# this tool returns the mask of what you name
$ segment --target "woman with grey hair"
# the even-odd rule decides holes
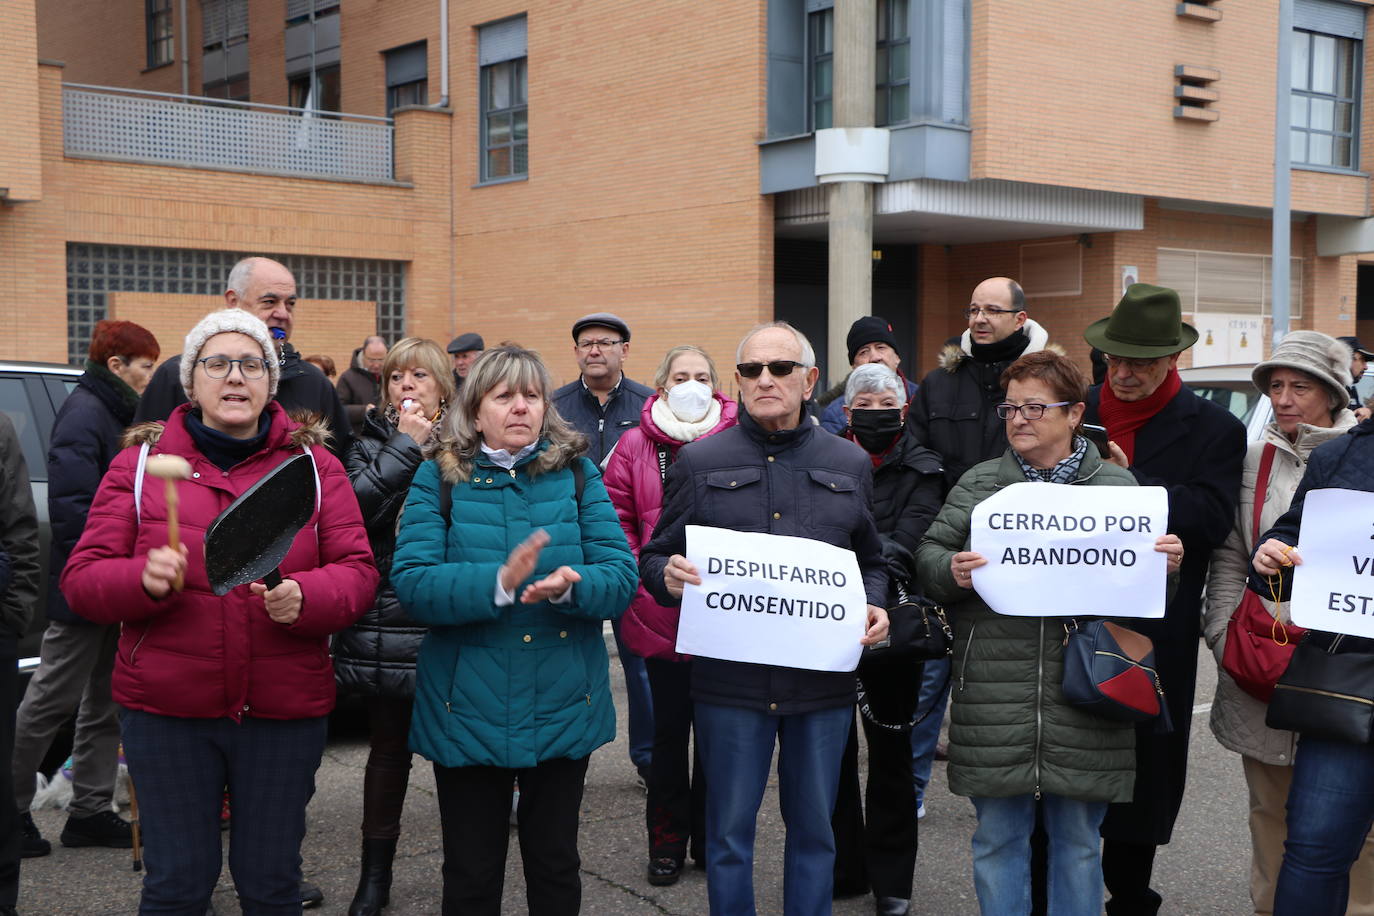
[[[637,587],[637,568],[596,467],[582,455],[586,443],[549,404],[550,377],[538,355],[514,346],[487,350],[473,365],[439,441],[416,473],[400,520],[390,577],[398,598],[414,619],[431,627],[420,648],[409,745],[434,764],[444,843],[443,914],[496,914],[500,912],[513,783],[519,779],[519,837],[531,915],[577,913],[580,907],[578,815],[589,754],[614,738],[615,720],[602,625],[622,612]]]
[[[868,745],[867,824],[860,804],[857,727],[852,726],[840,774],[840,790],[832,823],[836,840],[836,888],[858,888],[866,872],[879,914],[904,914],[909,910],[917,848],[917,798],[912,778],[910,733],[923,672],[920,664],[904,671],[864,678],[865,702],[861,719]],[[900,581],[909,593],[916,593],[914,553],[930,523],[941,508],[942,468],[940,455],[916,442],[906,424],[907,402],[905,386],[894,371],[882,363],[870,363],[853,370],[846,385],[844,413],[848,422],[844,435],[867,451],[874,465],[873,512],[888,565],[890,582]]]

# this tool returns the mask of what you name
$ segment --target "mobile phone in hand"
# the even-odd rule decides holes
[[[1110,459],[1111,455],[1107,430],[1103,426],[1084,423],[1082,427],[1083,435],[1097,446],[1100,456],[1104,459]]]

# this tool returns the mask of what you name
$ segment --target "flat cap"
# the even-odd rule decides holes
[[[480,351],[485,349],[484,342],[479,334],[469,332],[460,335],[452,340],[447,347],[447,352],[453,354],[476,350]]]
[[[596,326],[610,328],[618,331],[624,341],[629,341],[631,334],[628,326],[620,317],[608,312],[600,312],[586,315],[578,319],[572,326],[572,336],[575,342],[581,332],[585,327]]]

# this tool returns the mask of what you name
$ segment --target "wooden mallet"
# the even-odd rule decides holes
[[[145,469],[148,475],[165,481],[166,491],[168,546],[173,550],[179,552],[180,546],[178,516],[178,499],[176,487],[176,481],[190,478],[192,474],[191,466],[187,460],[177,455],[159,454],[148,458]],[[172,588],[177,591],[182,590],[184,583],[182,574],[178,574]]]

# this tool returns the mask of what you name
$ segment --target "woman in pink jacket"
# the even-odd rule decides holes
[[[73,610],[95,623],[123,625],[112,682],[128,763],[139,797],[147,863],[140,912],[204,914],[221,868],[219,811],[226,786],[234,803],[229,864],[244,914],[300,913],[300,844],[336,691],[327,637],[354,622],[370,605],[378,580],[356,499],[341,464],[324,447],[327,427],[294,421],[272,400],[281,370],[267,326],[247,311],[228,309],[207,315],[186,337],[180,377],[189,400],[165,421],[133,427],[99,487],[83,533],[61,577],[61,588]],[[211,591],[204,558],[204,532],[220,512],[267,473],[302,451],[310,454],[317,475],[316,510],[280,565],[283,581],[271,590],[259,582],[236,587],[220,598]],[[169,548],[164,482],[145,474],[146,459],[173,454],[189,461],[192,478],[178,482],[181,551]]]
[[[704,787],[699,766],[689,767],[688,752],[693,712],[689,693],[690,659],[675,652],[679,609],[659,606],[641,585],[621,621],[621,637],[629,650],[645,658],[654,710],[654,734],[646,810],[649,844],[648,881],[655,886],[671,885],[679,878],[690,840],[693,860],[704,866]],[[605,483],[633,553],[638,557],[640,546],[650,539],[662,509],[664,477],[682,445],[735,425],[738,405],[719,392],[715,364],[702,349],[684,344],[668,350],[655,375],[656,393],[645,402],[639,426],[623,434],[606,465]]]

